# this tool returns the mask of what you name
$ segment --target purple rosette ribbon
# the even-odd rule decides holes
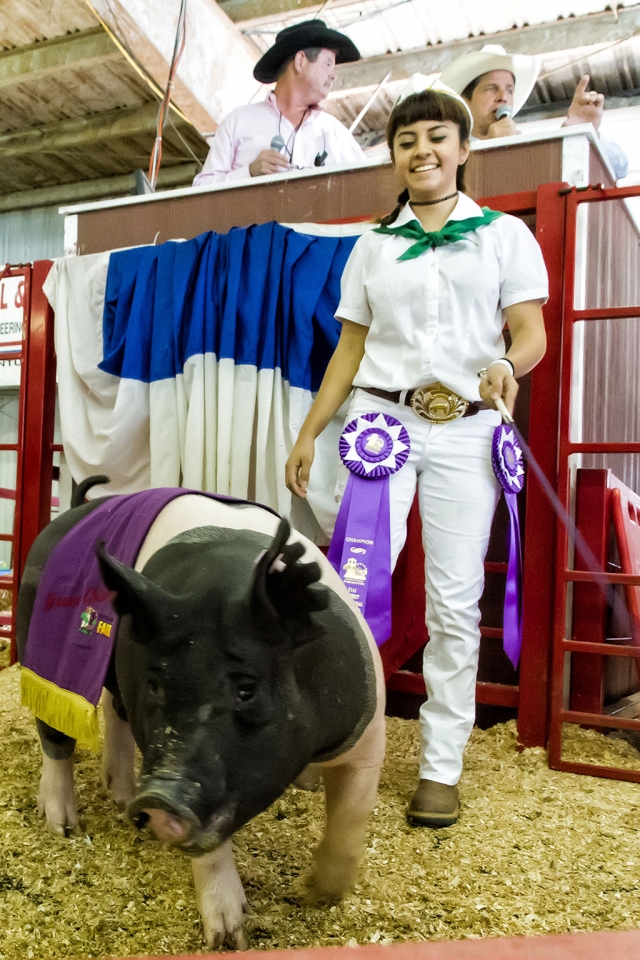
[[[495,474],[503,489],[510,519],[508,535],[508,543],[509,549],[503,620],[503,647],[515,669],[518,665],[522,641],[522,609],[521,596],[522,562],[521,541],[517,497],[524,485],[523,455],[512,427],[503,423],[495,429],[492,444],[492,463]]]
[[[396,418],[376,412],[360,415],[346,426],[339,440],[339,454],[350,474],[340,508],[328,553],[328,559],[342,580],[347,590],[367,621],[379,647],[391,635],[391,561],[390,538],[389,477],[403,466],[409,456],[410,440],[407,431]]]

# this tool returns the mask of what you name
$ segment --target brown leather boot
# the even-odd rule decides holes
[[[416,826],[425,826],[435,828],[449,826],[455,823],[459,816],[458,791],[457,786],[450,786],[426,779],[421,779],[407,810],[407,819],[410,824]]]

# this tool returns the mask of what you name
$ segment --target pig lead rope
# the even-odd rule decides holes
[[[569,514],[560,500],[515,423],[501,397],[495,400],[497,408],[505,422],[512,428],[526,459],[539,482],[547,498],[559,519],[569,533],[589,572],[598,575],[603,574],[597,559],[573,519]],[[602,578],[595,581],[602,592],[608,604],[614,610],[619,610],[628,616],[626,609],[615,591],[613,584],[608,584]]]

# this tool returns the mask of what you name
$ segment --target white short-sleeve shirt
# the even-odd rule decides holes
[[[335,315],[339,319],[346,319],[369,327],[364,355],[353,385],[403,391],[438,380],[470,401],[479,400],[479,370],[504,354],[502,309],[520,302],[548,298],[547,273],[540,248],[528,227],[516,217],[504,215],[453,243],[430,250],[411,260],[398,262],[398,258],[416,241],[371,231],[358,238],[343,272],[340,303]],[[483,215],[481,208],[467,196],[461,193],[449,220],[459,220]],[[408,203],[392,227],[417,219]]]

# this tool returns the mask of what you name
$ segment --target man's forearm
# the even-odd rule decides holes
[[[193,186],[204,186],[231,181],[245,179],[250,179],[251,176],[248,165],[231,171],[214,170],[202,171],[194,178]]]

